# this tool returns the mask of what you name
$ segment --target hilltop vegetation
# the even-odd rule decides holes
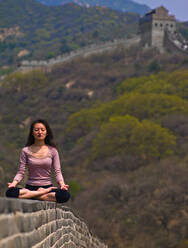
[[[60,55],[90,44],[103,42],[128,36],[137,32],[137,28],[139,16],[133,13],[123,13],[113,10],[96,7],[89,8],[81,7],[75,4],[69,4],[62,6],[51,7],[43,5],[34,0],[6,0],[0,1],[0,33],[1,37],[0,42],[0,55],[1,57],[0,66],[5,65],[13,65],[17,64],[23,59],[34,59],[38,60],[47,59]]]
[[[6,183],[12,179],[17,168],[20,149],[24,146],[30,121],[38,117],[48,119],[53,129],[60,151],[64,176],[71,187],[72,199],[68,204],[76,210],[89,224],[90,228],[112,248],[148,248],[185,248],[187,243],[188,217],[187,201],[188,197],[187,165],[188,105],[188,61],[186,56],[169,54],[160,55],[157,51],[152,49],[143,51],[136,45],[127,50],[121,47],[113,51],[83,59],[79,58],[69,63],[55,66],[48,72],[34,71],[23,74],[19,72],[8,75],[1,83],[0,100],[1,110],[0,114],[1,142],[0,173],[1,195],[6,188]]]
[[[80,140],[90,135],[91,132],[95,133],[95,139],[92,135],[91,161],[99,160],[99,164],[103,159],[117,156],[122,157],[126,154],[133,156],[144,163],[156,158],[159,159],[174,154],[175,150],[176,139],[175,134],[171,133],[164,125],[163,121],[169,116],[183,116],[188,114],[188,94],[187,90],[188,86],[188,70],[183,71],[176,71],[172,73],[161,73],[154,75],[128,79],[121,83],[116,90],[122,94],[116,99],[112,101],[98,105],[89,109],[82,109],[70,116],[67,126],[67,135],[74,140],[74,143],[80,145]]]
[[[187,176],[188,171],[187,166],[188,108],[188,91],[188,69],[148,76],[131,78],[124,81],[116,88],[119,95],[115,100],[99,104],[93,107],[81,110],[70,116],[67,124],[66,135],[70,143],[74,144],[70,152],[69,164],[77,164],[73,167],[77,172],[76,166],[81,163],[82,173],[79,181],[91,190],[82,192],[73,205],[81,208],[85,215],[100,233],[104,232],[103,238],[110,239],[110,247],[149,248],[173,247],[178,248],[187,247],[187,238],[186,234],[188,229],[187,220],[188,211],[187,206]],[[95,222],[95,217],[90,215],[91,208],[95,210],[99,219]],[[89,177],[86,171],[87,167],[91,171]],[[86,197],[87,206],[82,202]]]

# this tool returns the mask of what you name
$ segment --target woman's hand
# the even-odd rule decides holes
[[[59,187],[63,190],[68,190],[69,189],[69,185],[65,184],[64,184]]]
[[[60,186],[61,191],[62,190],[68,190],[69,189],[69,185],[64,183],[63,181],[60,181],[58,182]]]
[[[11,184],[9,181],[8,186],[8,188],[15,188],[18,183],[17,181],[13,181]]]
[[[61,184],[60,187],[61,190],[68,190],[69,189],[69,185],[65,184]]]

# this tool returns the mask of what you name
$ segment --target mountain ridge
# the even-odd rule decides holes
[[[69,3],[75,3],[81,6],[91,7],[92,6],[98,6],[105,7],[121,11],[126,12],[134,12],[139,14],[142,15],[149,11],[150,9],[151,8],[144,4],[140,4],[130,0],[36,0],[46,5],[52,6],[63,5]]]
[[[91,44],[103,42],[126,37],[126,36],[137,32],[137,30],[139,15],[134,13],[123,13],[116,10],[98,7],[87,8],[71,3],[61,6],[52,6],[54,7],[45,6],[35,0],[9,0],[5,1],[0,1],[0,37],[3,36],[2,40],[0,40],[0,46],[1,66],[18,63],[22,60],[22,56],[24,53],[24,59],[48,59]]]

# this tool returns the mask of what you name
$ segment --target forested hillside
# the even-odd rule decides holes
[[[134,12],[142,15],[148,12],[150,9],[149,7],[143,4],[136,3],[135,1],[127,0],[38,0],[38,1],[47,5],[51,5],[51,6],[64,4],[72,2],[80,5],[83,6],[89,7],[90,6],[100,6],[109,8],[122,11],[125,12]]]
[[[187,246],[188,238],[188,210],[187,206],[188,192],[188,182],[187,178],[188,170],[187,148],[188,122],[188,60],[186,56],[175,54],[159,54],[155,49],[141,50],[139,46],[133,46],[128,50],[120,46],[116,50],[84,58],[79,58],[71,62],[53,67],[50,72],[33,71],[25,74],[18,72],[9,75],[1,82],[0,101],[0,136],[1,140],[0,167],[0,176],[1,196],[6,189],[6,183],[11,180],[17,169],[20,149],[24,146],[28,131],[29,123],[36,118],[46,118],[53,128],[58,145],[62,161],[62,168],[66,181],[70,186],[72,197],[68,205],[72,207],[86,220],[93,231],[112,248],[183,248]]]
[[[88,8],[72,3],[56,6],[47,6],[35,0],[0,0],[0,7],[0,76],[9,72],[19,65],[22,60],[47,60],[55,57],[92,44],[99,44],[121,38],[128,38],[138,33],[138,29],[139,15],[135,13],[123,12],[97,6]],[[178,28],[185,38],[188,39],[188,28],[186,23],[178,23]],[[107,1],[111,4],[113,2]]]
[[[89,8],[81,7],[75,4],[69,4],[61,6],[52,7],[46,6],[34,0],[4,0],[0,2],[0,55],[1,57],[0,66],[11,65],[15,65],[24,59],[37,59],[35,60],[48,59],[63,54],[90,44],[103,42],[129,36],[129,35],[137,33],[137,29],[139,16],[133,13],[124,13],[104,8],[98,7]]]

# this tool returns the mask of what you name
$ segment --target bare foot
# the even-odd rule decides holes
[[[50,192],[51,190],[56,189],[58,188],[56,187],[52,187],[54,186],[47,188],[42,188],[42,187],[37,189],[37,191],[43,192],[45,194]]]

